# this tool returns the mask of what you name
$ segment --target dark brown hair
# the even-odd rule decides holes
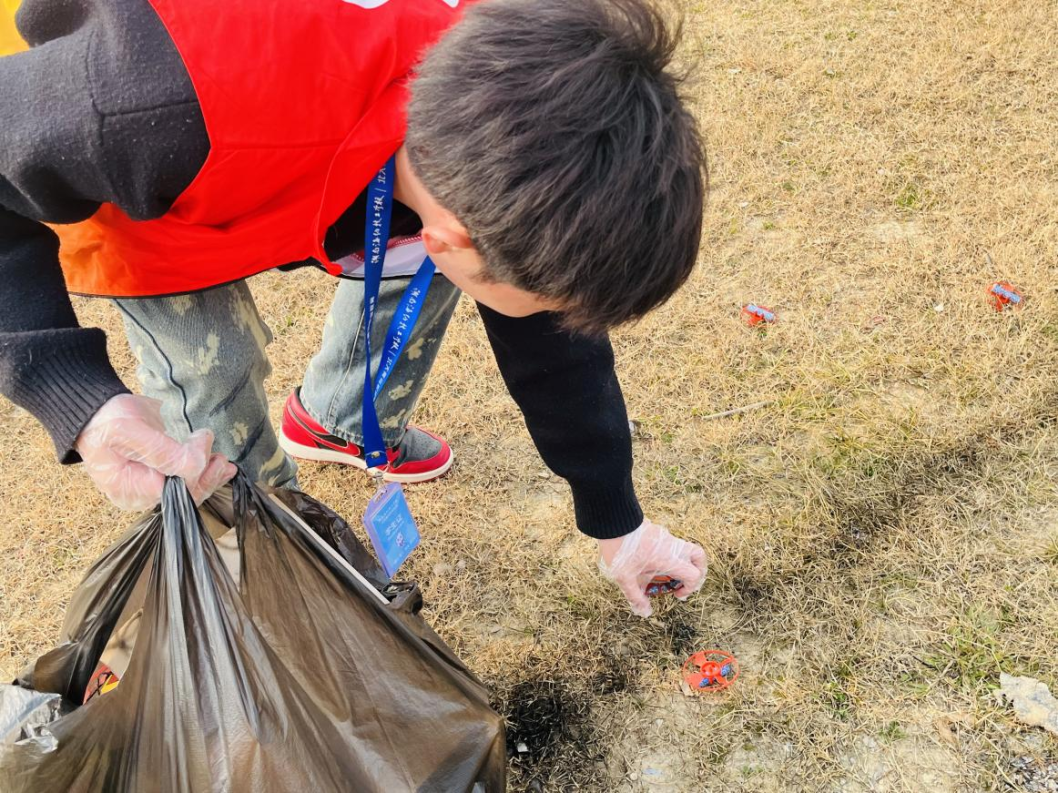
[[[508,283],[563,304],[568,326],[597,332],[640,316],[666,301],[687,279],[698,255],[706,181],[705,154],[695,121],[680,99],[680,79],[669,68],[679,35],[669,29],[661,12],[647,0],[482,0],[427,54],[412,87],[407,142],[412,166],[429,191],[465,225],[486,264],[485,278]]]

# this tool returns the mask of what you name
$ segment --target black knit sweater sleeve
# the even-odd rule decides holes
[[[19,30],[33,49],[0,59],[0,283],[0,392],[38,418],[49,431],[60,460],[75,463],[74,441],[87,421],[109,397],[128,391],[109,363],[103,331],[79,326],[67,294],[58,258],[58,238],[44,223],[71,223],[90,217],[103,201],[115,202],[134,218],[160,217],[197,173],[208,152],[208,138],[188,76],[159,19],[145,0],[115,0],[107,4],[83,0],[25,0],[18,15]]]
[[[128,391],[109,363],[103,330],[79,327],[66,292],[57,257],[58,239],[47,227],[0,208],[0,275],[6,286],[0,290],[0,393],[37,417],[50,432],[58,457],[64,462],[75,462],[74,443],[83,426],[109,397]]]
[[[479,304],[478,308],[505,383],[522,412],[531,435],[546,465],[570,483],[578,527],[584,534],[600,539],[624,536],[643,522],[643,515],[633,488],[631,437],[624,400],[614,367],[614,356],[609,340],[572,334],[559,327],[553,314],[543,313],[524,318],[509,318]]]

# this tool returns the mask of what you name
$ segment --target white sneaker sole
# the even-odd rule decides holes
[[[280,430],[278,437],[280,447],[289,455],[297,459],[329,463],[336,463],[351,466],[360,470],[367,470],[366,463],[358,458],[335,450],[306,446],[291,440]],[[406,474],[383,472],[383,481],[407,484],[425,482],[442,476],[450,469],[454,461],[454,453],[450,453],[449,458],[441,468],[428,472],[416,474]]]

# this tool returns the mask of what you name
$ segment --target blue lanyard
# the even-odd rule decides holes
[[[368,201],[365,231],[364,304],[365,370],[362,423],[365,459],[369,469],[386,466],[387,456],[375,404],[418,319],[435,271],[435,264],[427,257],[404,292],[387,331],[377,378],[372,377],[371,342],[373,321],[379,295],[390,231],[395,173],[395,159],[391,158],[379,172],[368,188]]]

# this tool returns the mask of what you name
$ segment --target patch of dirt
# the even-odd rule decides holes
[[[951,751],[940,746],[930,737],[923,735],[912,735],[890,742],[869,736],[857,737],[838,759],[847,774],[834,788],[835,793],[889,793],[893,791],[928,791],[932,793],[955,793],[959,790],[960,772],[960,760]]]
[[[780,237],[789,233],[781,228],[781,218],[750,217],[745,220],[745,228],[757,234],[768,237]]]
[[[608,695],[621,693],[627,690],[632,680],[631,674],[616,662],[596,674],[592,679],[591,687],[594,693],[601,695]]]
[[[907,221],[891,220],[882,222],[868,228],[868,233],[877,240],[884,243],[891,243],[914,240],[922,235],[921,225],[914,221]]]
[[[738,789],[763,793],[778,793],[791,790],[790,781],[784,772],[785,763],[795,756],[796,750],[792,743],[782,743],[772,738],[762,736],[758,738],[745,738],[728,754],[724,761],[724,767],[730,780],[737,781]]]
[[[878,402],[888,407],[897,415],[905,412],[910,409],[918,411],[931,407],[934,403],[928,390],[922,386],[905,382],[894,381],[886,384],[883,390],[878,396]],[[874,410],[878,410],[878,404],[873,405]]]
[[[609,784],[597,789],[633,793],[641,791],[687,791],[699,789],[694,781],[699,775],[700,759],[695,753],[686,733],[702,729],[702,704],[696,699],[690,700],[676,693],[663,693],[639,701],[640,706],[633,721],[626,724],[622,733],[608,754],[606,766],[609,776]]]
[[[1058,560],[1058,507],[1052,505],[1030,508],[1018,516],[1014,541],[1028,555]]]
[[[665,636],[670,650],[677,659],[683,659],[699,649],[699,636],[697,628],[692,622],[685,611],[679,610],[671,613],[664,621]]]

